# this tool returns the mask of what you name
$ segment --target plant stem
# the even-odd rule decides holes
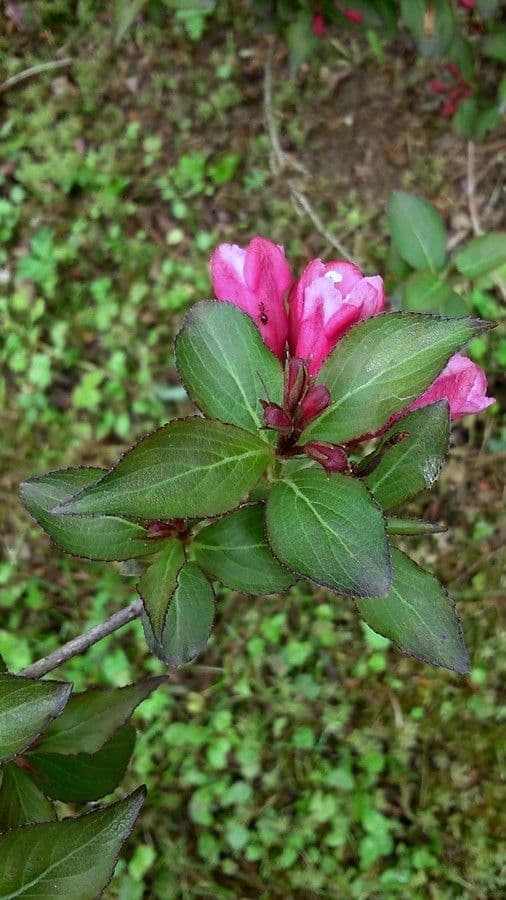
[[[52,70],[70,67],[73,63],[73,58],[65,58],[63,59],[50,61],[38,64],[28,69],[22,71],[10,77],[4,82],[0,84],[0,93],[3,93],[27,79]]]
[[[31,678],[38,678],[58,667],[73,657],[85,651],[94,644],[136,618],[140,616],[143,606],[141,598],[137,598],[126,607],[98,625],[66,643],[50,654],[22,670],[18,675]]]

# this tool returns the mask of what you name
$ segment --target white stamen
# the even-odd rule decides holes
[[[335,271],[331,270],[330,270],[326,272],[324,276],[336,284],[340,283],[343,279],[343,275]]]

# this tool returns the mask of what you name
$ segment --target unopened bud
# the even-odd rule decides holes
[[[266,428],[272,429],[277,431],[281,434],[289,434],[292,430],[292,424],[289,417],[281,407],[274,403],[262,401],[262,403],[264,410],[264,424]]]
[[[285,371],[284,406],[289,413],[294,413],[306,390],[309,378],[307,364],[305,360],[298,358],[291,358],[286,362]]]
[[[317,462],[330,472],[345,472],[349,470],[349,464],[347,455],[343,448],[337,445],[327,444],[319,442],[310,442],[304,445],[304,453],[310,458]]]
[[[302,403],[300,417],[302,424],[307,424],[315,418],[328,407],[331,397],[329,390],[323,385],[317,385],[308,391]]]

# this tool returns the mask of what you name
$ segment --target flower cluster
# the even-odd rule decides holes
[[[445,118],[450,118],[454,115],[462,101],[470,96],[472,92],[471,86],[463,77],[459,69],[454,62],[448,61],[444,67],[448,76],[447,80],[436,78],[430,83],[430,87],[433,92],[442,95],[444,101],[441,110],[441,115]]]
[[[236,305],[251,317],[258,327],[265,343],[279,359],[286,361],[283,407],[269,402],[264,405],[265,426],[277,430],[281,437],[280,447],[287,451],[311,419],[322,412],[331,400],[327,390],[323,385],[314,386],[312,380],[343,335],[358,322],[382,313],[386,307],[383,280],[379,275],[365,276],[355,264],[342,259],[325,263],[318,259],[311,261],[298,279],[293,279],[283,248],[262,237],[256,236],[245,249],[233,244],[219,244],[211,259],[211,275],[216,298]],[[479,366],[463,355],[455,354],[429,388],[396,417],[442,399],[448,400],[452,419],[482,411],[495,401],[487,396],[486,376]],[[316,448],[307,446],[304,451],[315,458],[331,454],[330,468],[344,470],[348,464],[342,453],[322,446]]]

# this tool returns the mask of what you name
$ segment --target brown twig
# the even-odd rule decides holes
[[[474,142],[470,140],[467,145],[467,180],[466,184],[469,212],[473,231],[476,236],[482,234],[482,230],[479,217],[476,194],[475,159],[475,147]]]
[[[292,169],[301,176],[305,176],[309,174],[305,166],[295,157],[282,149],[273,103],[273,74],[274,44],[271,43],[267,53],[264,69],[264,117],[267,134],[270,145],[270,168],[275,177],[281,177],[288,169]],[[307,215],[316,229],[328,244],[332,246],[344,257],[350,261],[351,257],[342,244],[325,226],[303,189],[302,177],[297,178],[293,176],[286,179],[292,203],[296,211],[300,216],[301,211]]]
[[[30,678],[38,678],[58,667],[73,657],[82,653],[99,641],[140,616],[143,608],[142,600],[138,598],[100,624],[64,644],[52,653],[22,670],[19,675]]]
[[[56,69],[67,68],[73,64],[73,58],[67,57],[60,60],[55,60],[35,65],[12,76],[0,84],[0,95],[13,87],[30,78]]]

